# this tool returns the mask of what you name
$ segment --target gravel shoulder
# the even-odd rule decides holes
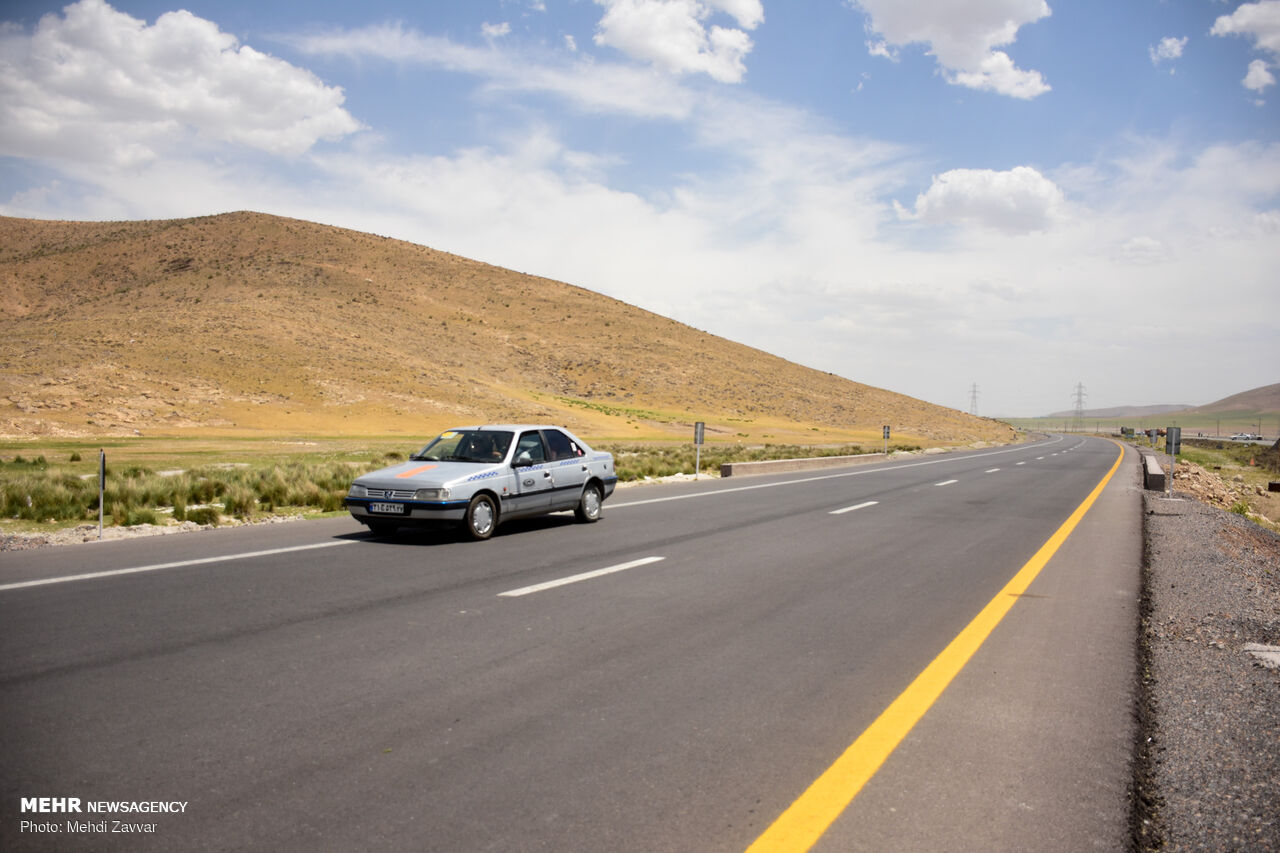
[[[1270,668],[1268,649],[1280,650],[1280,537],[1242,517],[1175,492],[1172,500],[1157,492],[1144,493],[1145,566],[1143,616],[1139,642],[1142,678],[1139,713],[1141,731],[1135,765],[1134,848],[1140,851],[1280,851],[1280,669]]]

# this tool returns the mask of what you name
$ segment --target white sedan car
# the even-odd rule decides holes
[[[571,509],[581,522],[594,522],[600,517],[603,501],[613,493],[617,480],[613,457],[609,452],[595,451],[563,427],[517,424],[473,426],[448,430],[410,457],[409,461],[357,477],[344,503],[353,517],[376,534],[387,535],[404,526],[428,526],[443,522],[459,524],[473,540],[488,539],[501,521]]]

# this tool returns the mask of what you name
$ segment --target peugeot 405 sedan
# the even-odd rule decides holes
[[[470,539],[487,540],[502,521],[571,509],[580,522],[594,522],[600,518],[603,501],[612,494],[617,481],[612,454],[593,450],[566,429],[557,426],[509,424],[463,427],[445,431],[403,463],[360,476],[353,482],[345,503],[351,515],[377,535],[389,535],[406,526],[433,526],[442,522],[460,525]]]

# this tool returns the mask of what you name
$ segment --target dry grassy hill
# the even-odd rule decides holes
[[[250,212],[186,220],[88,223],[0,219],[0,432],[8,435],[240,433],[335,435],[420,434],[462,422],[532,420],[565,423],[591,436],[614,438],[686,437],[695,418],[707,421],[710,437],[809,441],[878,439],[882,423],[894,425],[894,435],[941,443],[1007,440],[1009,427],[809,369],[575,286],[494,267],[407,242]]]
[[[1190,409],[1188,413],[1205,414],[1223,414],[1237,412],[1254,412],[1270,414],[1280,413],[1280,382],[1235,394],[1212,403]]]

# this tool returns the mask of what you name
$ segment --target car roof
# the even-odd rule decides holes
[[[495,431],[499,430],[510,431],[554,429],[568,432],[569,431],[566,427],[548,424],[488,424],[454,427],[447,431],[478,430]]]

